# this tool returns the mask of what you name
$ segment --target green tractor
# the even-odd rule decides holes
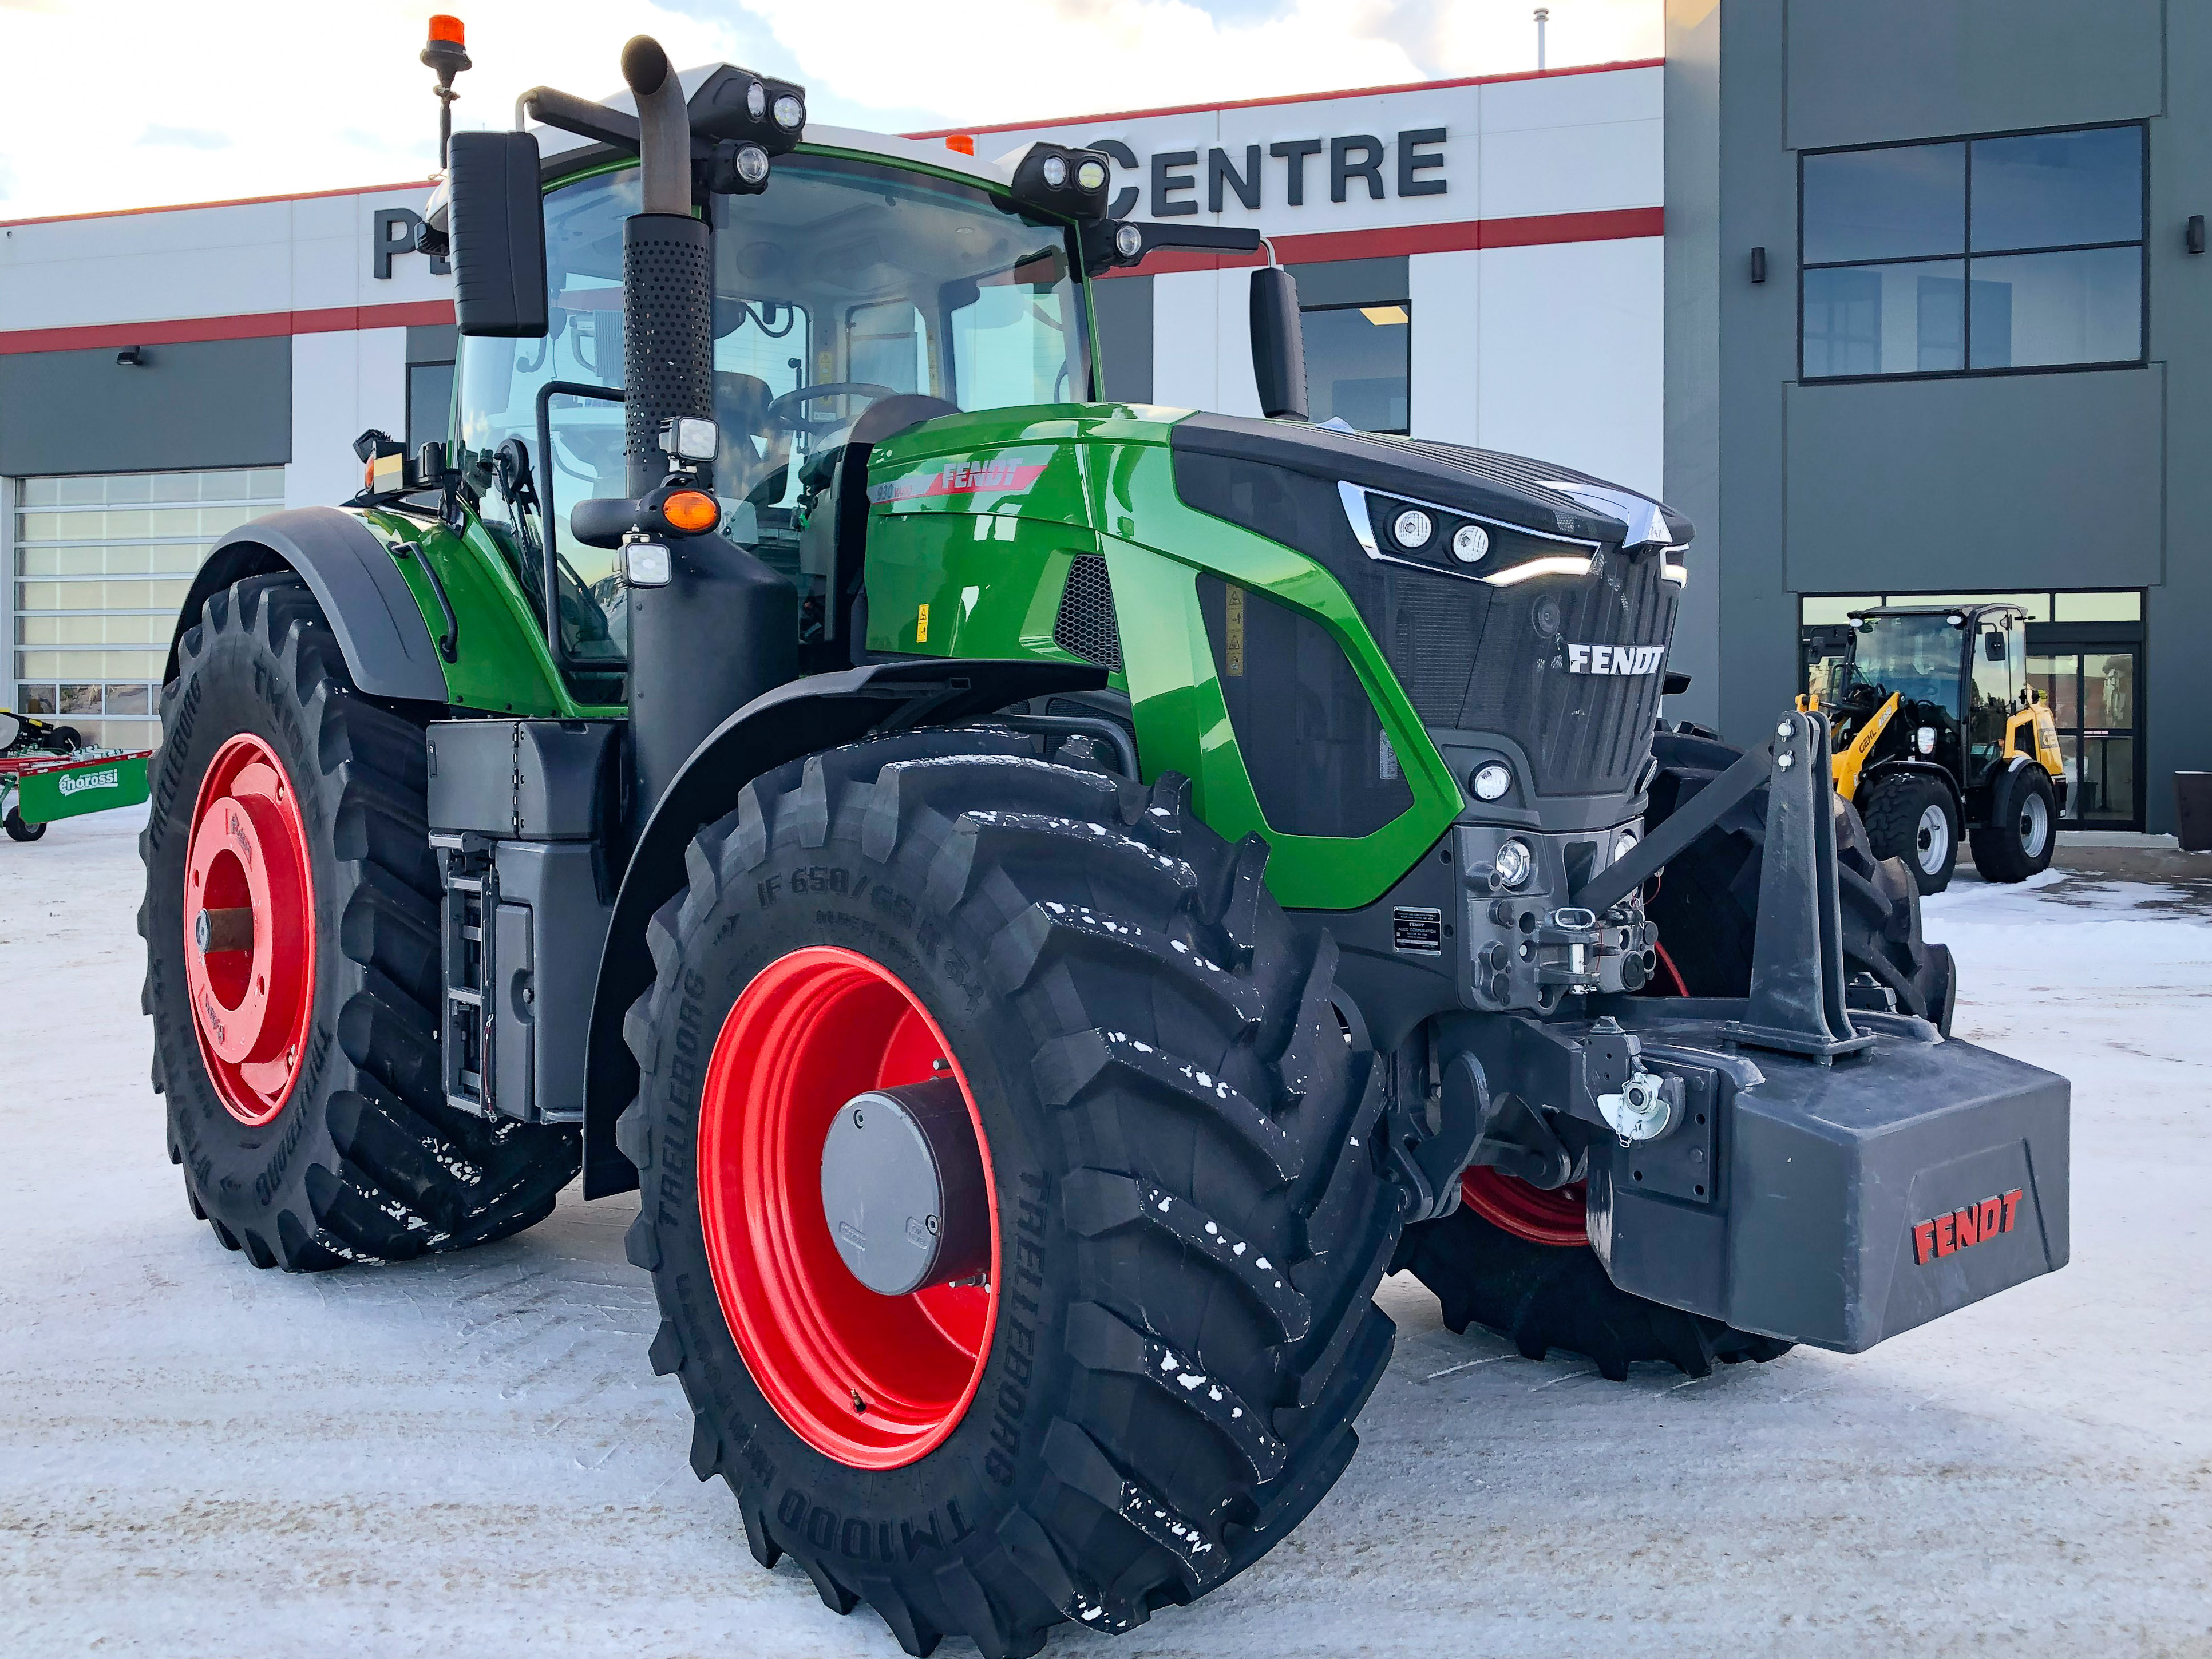
[[[1961,605],[1893,605],[1850,612],[1849,627],[1821,630],[1814,673],[1817,688],[1800,699],[1800,708],[1823,711],[1832,723],[1835,788],[1860,811],[1875,855],[1904,860],[1923,895],[1944,890],[1956,866],[1963,830],[1978,872],[1988,881],[2015,884],[2043,872],[2051,861],[2068,788],[2055,723],[2047,707],[2026,681],[2026,613],[2017,605],[2002,603]]]
[[[993,1656],[1031,1654],[1059,1622],[1120,1631],[1218,1587],[1281,1541],[1342,1474],[1394,1340],[1377,1282],[1409,1267],[1437,1291],[1447,1320],[1627,1367],[1770,1359],[1798,1341],[1854,1352],[2066,1261],[2068,1082],[1949,1038],[1949,957],[1919,937],[1913,887],[1831,793],[1826,721],[1792,711],[1747,752],[1658,718],[1691,528],[1658,502],[1562,466],[1309,423],[1291,277],[1257,268],[1251,308],[1261,419],[1102,400],[1087,285],[1164,246],[1252,252],[1251,233],[1110,218],[1104,157],[1042,143],[998,162],[807,122],[802,88],[726,65],[682,76],[643,38],[622,56],[635,112],[538,88],[520,101],[535,130],[455,135],[425,242],[454,264],[462,346],[453,433],[411,454],[368,434],[361,495],[247,525],[216,549],[178,620],[143,855],[154,1075],[192,1212],[256,1266],[313,1272],[489,1243],[537,1223],[580,1171],[586,1200],[638,1190],[627,1247],[660,1305],[649,1358],[690,1400],[693,1471],[726,1481],[758,1562],[792,1556],[836,1611],[868,1601],[912,1654],[957,1634]]]

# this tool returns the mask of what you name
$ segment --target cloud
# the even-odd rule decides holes
[[[185,148],[203,151],[214,151],[230,148],[234,141],[228,134],[201,129],[173,127],[156,125],[148,126],[137,141],[138,145]]]
[[[460,79],[456,128],[505,128],[517,93],[542,83],[596,97],[617,88],[619,47],[634,33],[654,33],[682,64],[726,60],[803,82],[818,119],[890,131],[1069,117],[1126,108],[1311,91],[1533,67],[1534,35],[1525,0],[999,0],[988,8],[958,0],[628,0],[616,15],[598,0],[472,0],[464,10],[476,67]],[[230,0],[216,30],[201,9],[159,0],[0,0],[0,153],[14,170],[7,199],[10,215],[38,216],[426,179],[435,165],[436,105],[418,59],[428,6],[421,0],[351,0],[343,7],[279,0]],[[1659,49],[1661,0],[1551,0],[1553,64],[1652,54]],[[99,64],[96,88],[54,65]],[[147,147],[191,153],[149,168]],[[240,76],[239,41],[251,42],[253,61]]]

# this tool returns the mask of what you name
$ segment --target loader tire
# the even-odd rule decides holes
[[[1714,827],[1668,863],[1646,907],[1685,995],[1739,997],[1748,995],[1765,840],[1767,793],[1762,787],[1730,808]],[[1923,938],[1917,881],[1902,859],[1876,859],[1866,827],[1849,804],[1833,796],[1846,979],[1867,976],[1893,994],[1899,1012],[1928,1019],[1948,1035],[1955,1001],[1955,973],[1949,949]],[[1742,751],[1704,734],[1662,731],[1653,743],[1658,769],[1650,787],[1646,830],[1653,830],[1735,762]]]
[[[179,645],[179,678],[165,688],[149,823],[139,842],[148,883],[137,923],[148,952],[142,1007],[155,1021],[154,1087],[166,1096],[170,1157],[183,1165],[188,1207],[257,1267],[308,1271],[461,1248],[506,1237],[543,1219],[579,1164],[575,1130],[477,1118],[444,1103],[437,1010],[441,995],[440,878],[426,840],[424,737],[418,720],[356,695],[333,634],[304,582],[288,573],[248,578],[212,595]],[[186,933],[198,911],[251,915],[249,946],[201,949]]]
[[[1871,851],[1885,860],[1894,858],[1907,868],[1922,896],[1930,896],[1945,890],[1954,874],[1963,838],[1957,805],[1951,791],[1940,781],[1923,773],[1894,772],[1877,779],[1865,797],[1864,827]]]
[[[2053,857],[2058,817],[2056,797],[2048,772],[2031,762],[2002,775],[1990,789],[1989,823],[1969,830],[1970,850],[1978,872],[1987,881],[2008,884],[2024,881],[2050,867]]]
[[[650,1352],[656,1371],[677,1374],[693,1412],[692,1469],[730,1486],[757,1560],[793,1557],[835,1612],[868,1601],[911,1655],[961,1636],[993,1657],[1032,1654],[1060,1621],[1115,1632],[1209,1591],[1273,1547],[1332,1486],[1357,1446],[1352,1421],[1388,1363],[1395,1328],[1370,1301],[1399,1233],[1396,1202],[1373,1160],[1380,1084],[1333,1006],[1334,945],[1299,942],[1262,886],[1264,842],[1227,845],[1196,819],[1174,774],[1152,787],[1034,758],[1030,738],[971,731],[905,733],[820,753],[761,777],[689,849],[690,884],[650,924],[657,979],[625,1021],[641,1085],[618,1131],[642,1184],[629,1254],[652,1273],[663,1319]],[[974,1139],[994,1255],[980,1277],[879,1296],[845,1268],[824,1212],[820,1145],[862,1091],[928,1083]],[[977,1216],[947,1201],[948,1233]]]

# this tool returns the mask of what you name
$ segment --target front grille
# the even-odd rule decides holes
[[[1122,672],[1123,661],[1115,614],[1113,594],[1106,560],[1097,554],[1083,554],[1073,558],[1065,584],[1054,629],[1054,643],[1074,655],[1114,672]]]

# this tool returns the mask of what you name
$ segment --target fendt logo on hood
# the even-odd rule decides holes
[[[1651,674],[1658,669],[1667,648],[1662,645],[1612,645],[1569,642],[1566,646],[1568,671],[1573,673],[1631,677]]]
[[[1917,1265],[1924,1265],[1933,1258],[1949,1255],[2013,1230],[2024,1194],[2023,1189],[2014,1189],[1914,1224],[1912,1232]]]

